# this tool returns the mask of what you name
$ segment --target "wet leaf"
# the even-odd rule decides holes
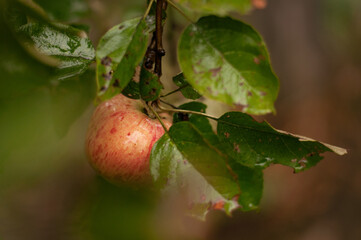
[[[2,19],[3,15],[0,15],[0,29],[2,36],[0,39],[0,52],[2,56],[0,59],[0,87],[2,90],[0,97],[0,101],[19,98],[23,95],[28,93],[36,89],[48,85],[54,75],[55,70],[56,69],[40,62],[26,51],[21,45]]]
[[[182,95],[185,97],[189,99],[195,100],[200,98],[201,96],[187,81],[182,73],[179,74],[173,77],[173,81],[179,88],[183,88],[181,90]]]
[[[237,12],[243,13],[248,12],[252,7],[251,0],[210,0],[206,1],[202,0],[179,0],[178,2],[194,11],[197,11],[207,13],[212,13],[217,14],[224,15],[230,12],[239,11]]]
[[[115,26],[106,33],[101,39],[97,48],[96,56],[97,68],[98,96],[103,100],[108,99],[122,91],[126,87],[133,77],[136,68],[142,60],[146,50],[148,41],[148,35],[147,26],[145,22],[139,18],[129,20]]]
[[[228,17],[224,18],[213,16],[208,16],[200,19],[197,23],[189,25],[183,33],[181,37],[178,49],[180,67],[189,83],[201,94],[228,104],[243,105],[244,111],[253,114],[265,114],[270,112],[274,112],[274,102],[277,98],[279,85],[278,80],[271,68],[269,55],[261,37],[251,26]]]
[[[139,88],[141,97],[141,98],[146,101],[153,101],[157,99],[159,97],[161,89],[163,89],[163,86],[159,80],[158,76],[155,74],[149,71],[143,67],[141,67]]]
[[[84,32],[79,32],[79,34],[73,34],[68,30],[73,28],[63,25],[64,31],[54,28],[46,24],[40,23],[29,23],[19,28],[19,32],[29,37],[32,41],[35,47],[43,54],[54,57],[60,60],[61,63],[58,72],[58,79],[62,79],[72,77],[81,74],[86,71],[90,63],[94,60],[95,52],[91,42]]]
[[[271,164],[280,164],[294,168],[295,172],[299,172],[308,169],[316,164],[323,158],[320,154],[326,152],[333,152],[340,155],[346,154],[346,150],[316,141],[315,140],[295,135],[275,129],[265,122],[260,123],[256,121],[249,115],[239,112],[230,112],[223,115],[218,121],[218,127],[217,131],[220,140],[224,146],[224,152],[243,165],[254,168],[258,168],[262,169],[267,167]]]

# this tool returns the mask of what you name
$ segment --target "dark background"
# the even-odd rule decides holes
[[[0,183],[0,240],[37,239],[192,239],[225,240],[237,239],[354,240],[361,239],[361,141],[359,136],[361,131],[361,2],[356,0],[270,0],[266,9],[255,11],[240,18],[254,25],[263,36],[268,46],[275,71],[280,79],[280,94],[276,103],[277,115],[264,117],[276,128],[307,136],[325,142],[347,148],[350,153],[342,157],[326,154],[325,159],[315,167],[303,173],[293,174],[292,169],[281,166],[272,166],[265,171],[264,197],[259,211],[246,213],[236,211],[231,218],[220,212],[212,212],[205,223],[182,217],[175,208],[169,207],[169,203],[160,201],[145,189],[133,190],[115,187],[96,177],[92,169],[88,165],[84,151],[84,140],[88,122],[94,107],[90,103],[63,137],[54,129],[51,100],[48,93],[42,89],[37,89],[35,93],[8,102],[0,111],[1,136]],[[141,14],[145,9],[144,1],[98,0],[89,0],[81,22],[90,25],[90,36],[95,46],[102,34],[119,22]],[[176,61],[175,49],[178,37],[187,22],[174,10],[170,10],[165,36],[167,53],[163,79],[169,79],[179,71]],[[227,110],[225,106],[212,102],[208,102],[211,113],[218,115]],[[168,89],[176,87],[169,82]],[[178,102],[177,95],[170,100]]]

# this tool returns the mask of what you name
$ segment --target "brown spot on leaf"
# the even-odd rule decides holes
[[[226,138],[229,138],[230,134],[231,133],[225,132],[224,134]]]
[[[113,82],[113,87],[119,87],[120,85],[120,80],[119,79],[115,79],[114,84]]]
[[[216,77],[219,72],[220,72],[222,68],[220,67],[216,68],[210,69],[211,74],[212,72],[212,77]]]
[[[156,88],[152,88],[150,94],[152,95],[156,94],[157,89]]]
[[[247,96],[251,97],[253,95],[251,91],[248,91]]]
[[[124,27],[125,26],[121,25],[117,28],[120,30],[124,28]]]
[[[302,159],[298,161],[298,164],[302,167],[306,167],[307,160],[306,159]]]
[[[238,154],[240,151],[240,149],[238,144],[234,143],[234,152],[235,150]]]
[[[110,71],[107,73],[103,73],[102,76],[106,81],[110,81],[112,79],[113,71],[112,69],[111,71]]]
[[[259,63],[260,65],[260,59],[258,57],[254,57],[253,62],[254,60],[254,63],[258,65]]]
[[[107,56],[105,57],[101,60],[101,64],[105,66],[111,66],[112,60],[110,57]]]
[[[222,200],[219,201],[213,204],[212,208],[216,210],[222,210],[224,207],[225,202]]]

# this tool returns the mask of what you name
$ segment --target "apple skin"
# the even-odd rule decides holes
[[[154,144],[165,132],[162,126],[157,119],[152,119],[143,112],[144,107],[140,101],[131,99],[119,94],[111,99],[103,102],[96,109],[91,119],[88,130],[86,140],[86,149],[91,166],[102,176],[111,182],[118,184],[127,183],[131,183],[150,182],[149,158],[152,148]],[[171,124],[168,120],[164,119],[165,126],[169,129]]]

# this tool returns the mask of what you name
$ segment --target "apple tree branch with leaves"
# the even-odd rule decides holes
[[[321,153],[333,152],[339,155],[346,155],[346,150],[308,138],[275,129],[266,122],[258,122],[250,115],[263,115],[276,112],[274,106],[279,90],[279,81],[272,68],[267,48],[260,34],[249,24],[228,16],[230,11],[245,14],[254,7],[262,7],[265,1],[236,0],[212,1],[188,0],[147,0],[143,16],[125,21],[111,28],[100,40],[98,46],[94,48],[85,31],[80,26],[63,24],[53,20],[39,5],[32,1],[2,1],[5,10],[2,14],[1,28],[9,34],[2,40],[6,46],[16,45],[20,49],[15,57],[24,56],[36,64],[32,70],[37,78],[32,81],[51,81],[54,88],[70,82],[81,82],[89,85],[95,75],[97,91],[94,100],[98,106],[94,113],[87,139],[87,147],[91,164],[101,175],[113,182],[142,182],[151,178],[151,185],[163,194],[180,194],[187,200],[187,214],[203,219],[211,209],[223,210],[228,214],[237,209],[244,211],[258,209],[263,189],[263,170],[273,164],[280,164],[293,168],[295,173],[306,170],[316,165],[322,158]],[[189,22],[178,40],[177,54],[180,72],[171,79],[162,78],[162,58],[168,52],[163,46],[163,29],[167,22],[167,16],[169,7],[179,12]],[[206,113],[207,106],[199,99],[212,99],[243,110],[223,113],[221,117],[212,116]],[[190,101],[179,106],[167,101],[165,97],[179,92]],[[174,91],[164,92],[164,81],[172,81],[178,87]],[[216,122],[216,130],[212,126],[210,121]],[[84,94],[80,86],[78,94]],[[94,61],[96,70],[91,66]]]

